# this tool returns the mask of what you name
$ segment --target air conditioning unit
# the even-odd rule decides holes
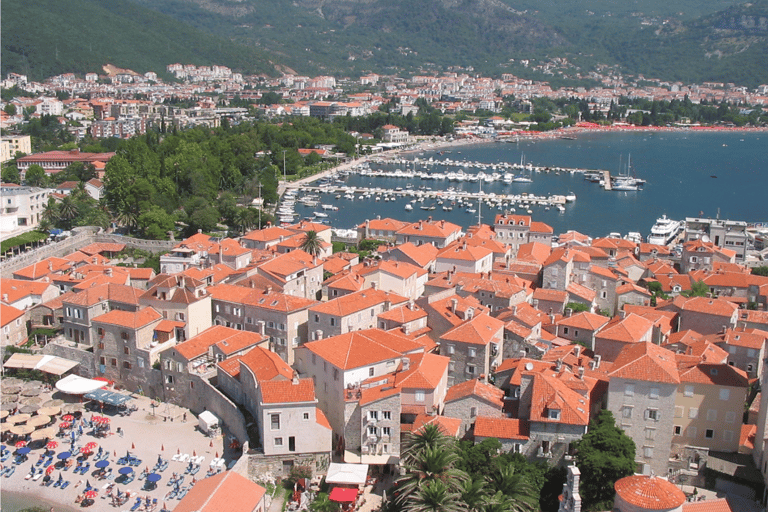
[[[363,454],[367,454],[369,451],[369,447],[365,445],[361,447],[361,451]]]

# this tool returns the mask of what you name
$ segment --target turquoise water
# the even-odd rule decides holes
[[[565,213],[539,206],[532,207],[532,219],[551,224],[556,234],[574,229],[593,236],[602,236],[612,232],[638,231],[646,236],[657,218],[664,214],[673,219],[700,216],[715,217],[719,211],[721,218],[754,222],[768,222],[768,133],[764,132],[635,132],[585,133],[572,140],[559,139],[527,141],[516,144],[494,143],[453,148],[441,155],[432,150],[407,157],[478,161],[488,163],[509,162],[518,164],[523,156],[526,163],[538,166],[602,169],[617,175],[630,156],[636,177],[648,180],[643,190],[635,192],[611,192],[584,180],[582,175],[534,173],[532,184],[483,183],[483,192],[514,194],[525,192],[540,195],[575,193],[578,201],[568,205]],[[333,195],[321,195],[321,202],[337,205],[340,211],[327,211],[329,224],[338,228],[351,228],[368,218],[391,217],[412,222],[429,215],[456,223],[465,227],[477,223],[477,215],[456,209],[451,212],[419,210],[419,202],[411,213],[403,210],[410,197],[389,202],[358,199],[335,199]],[[411,179],[379,178],[353,175],[346,179],[347,185],[390,188],[404,187],[410,182],[414,188],[425,185],[435,190],[452,187],[467,191],[479,191],[479,183]],[[296,212],[302,216],[310,216],[320,207],[307,207],[297,204]],[[499,211],[483,209],[483,222],[490,223]],[[434,165],[432,172],[446,171]],[[477,169],[469,168],[466,172],[475,173]]]

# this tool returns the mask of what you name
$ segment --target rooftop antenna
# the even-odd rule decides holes
[[[720,209],[718,206],[717,211],[716,221],[717,220],[719,220],[720,214]]]

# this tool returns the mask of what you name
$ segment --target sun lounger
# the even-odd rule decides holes
[[[131,508],[130,511],[133,512],[137,510],[141,505],[142,504],[142,500],[141,498],[137,498],[137,500]]]
[[[37,474],[33,476],[32,480],[34,481],[38,481],[43,475],[43,469],[41,468],[37,473]]]
[[[70,482],[69,479],[61,484],[60,489],[65,489],[69,486]]]
[[[217,467],[221,468],[224,467],[225,463],[225,460],[222,458],[220,458],[217,464]]]
[[[193,466],[195,467],[189,472],[190,475],[194,475],[197,474],[201,467],[198,463],[197,465]]]
[[[176,497],[177,500],[181,500],[187,493],[189,490],[189,486],[184,486],[186,487],[181,488],[179,492]]]
[[[5,477],[8,478],[13,475],[16,469],[16,467],[14,466],[10,466],[5,473]]]
[[[179,461],[181,454],[174,454],[171,459],[173,461]]]

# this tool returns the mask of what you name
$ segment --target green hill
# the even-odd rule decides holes
[[[126,1],[114,0],[4,0],[2,7],[3,22],[2,39],[2,74],[12,71],[28,74],[31,79],[39,79],[65,72],[100,72],[106,63],[140,72],[154,71],[164,75],[166,65],[176,62],[200,65],[224,64],[236,69],[255,73],[275,74],[275,69],[265,53],[201,31],[179,22],[170,17]]]

